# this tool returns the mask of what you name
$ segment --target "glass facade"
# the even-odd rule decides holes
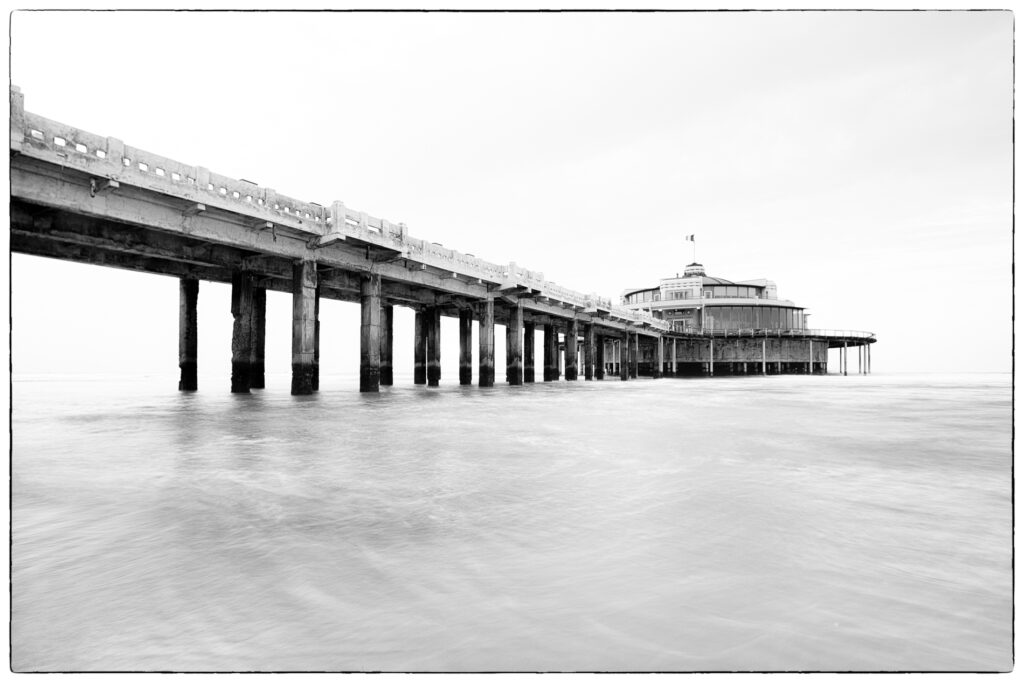
[[[704,285],[704,292],[710,292],[710,297],[719,298],[760,298],[762,288],[753,286],[731,285]]]
[[[704,311],[704,325],[705,329],[724,330],[761,329],[803,329],[802,309],[790,308],[775,306],[705,306]]]

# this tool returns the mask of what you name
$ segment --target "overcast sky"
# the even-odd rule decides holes
[[[686,234],[696,234],[696,255],[711,275],[737,280],[767,277],[777,283],[779,295],[809,309],[812,327],[876,331],[874,371],[1009,371],[1011,358],[1012,16],[1009,12],[871,12],[467,14],[16,12],[12,19],[11,81],[23,90],[27,110],[165,156],[327,206],[334,200],[408,226],[411,234],[499,263],[513,261],[567,287],[617,298],[624,288],[655,285],[693,260]],[[177,372],[177,280],[15,255],[12,260],[15,375],[48,372]],[[220,379],[230,373],[229,287],[202,283],[200,298],[200,373]],[[327,301],[321,310],[324,371],[353,372],[358,368],[358,306]],[[290,368],[290,297],[272,292],[268,299],[268,372]],[[411,367],[411,314],[398,313],[396,364]],[[444,381],[457,381],[456,322],[445,321]]]

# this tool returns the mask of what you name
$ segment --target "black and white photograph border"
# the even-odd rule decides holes
[[[278,8],[249,3],[204,12],[197,8],[15,9],[10,14],[9,232],[10,666],[12,673],[660,673],[1011,672],[1014,665],[1013,385],[1014,29],[1012,8],[665,7],[585,4],[515,10],[493,6]]]

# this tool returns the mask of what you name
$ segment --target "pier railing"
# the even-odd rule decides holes
[[[603,310],[611,316],[665,331],[672,329],[668,322],[612,304],[611,299],[574,291],[544,279],[543,273],[519,267],[515,263],[497,264],[410,235],[406,225],[349,208],[341,201],[331,202],[329,206],[297,199],[249,181],[220,175],[200,166],[191,166],[126,144],[117,138],[105,137],[25,111],[23,95],[17,87],[11,87],[10,149],[103,179],[146,189],[243,216],[253,229],[279,228],[309,238],[336,236],[389,248],[407,260],[466,278],[503,286],[524,287],[558,303],[583,310]]]
[[[871,332],[850,330],[804,329],[748,329],[720,330],[685,328],[674,324],[672,331],[687,336],[723,338],[732,338],[815,337],[867,340],[875,341],[875,334]]]

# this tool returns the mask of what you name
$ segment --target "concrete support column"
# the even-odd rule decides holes
[[[318,272],[316,274],[316,286],[314,292],[314,346],[312,376],[312,387],[314,391],[319,391],[320,340],[320,322],[319,318],[320,306],[321,285]]]
[[[462,309],[459,313],[459,333],[460,345],[459,368],[459,384],[462,386],[468,386],[472,384],[472,321],[473,317],[471,309]]]
[[[438,386],[441,375],[440,356],[440,308],[434,306],[428,308],[426,313],[427,333],[427,386]]]
[[[568,381],[575,381],[578,377],[578,339],[579,335],[578,322],[575,318],[569,321],[566,329],[565,340],[565,379]]]
[[[809,339],[809,360],[807,368],[808,368],[807,373],[812,375],[814,371],[813,364],[813,340]]]
[[[621,381],[627,381],[630,377],[630,364],[629,360],[630,334],[628,331],[623,331],[621,340],[619,342],[619,373]]]
[[[559,337],[559,332],[556,326],[553,336],[554,351],[553,356],[554,360],[553,369],[553,381],[557,381],[561,378],[564,365],[563,353],[562,351],[564,344],[560,344]]]
[[[548,382],[556,380],[557,366],[557,332],[552,324],[544,324],[544,368],[543,381]]]
[[[197,376],[197,361],[198,349],[197,326],[197,307],[199,284],[198,279],[182,278],[179,283],[179,362],[180,376],[178,389],[182,391],[194,391],[198,389]]]
[[[762,339],[762,370],[761,375],[767,375],[766,345],[766,339]]]
[[[531,322],[524,322],[523,366],[523,378],[525,383],[534,383],[535,379],[535,323]]]
[[[870,344],[866,344],[867,360],[867,373],[870,374],[871,372],[871,348]]]
[[[393,306],[389,304],[382,304],[381,309],[380,357],[380,386],[393,386]]]
[[[294,264],[293,269],[292,371],[291,395],[309,395],[315,390],[314,381],[314,372],[316,325],[316,303],[317,273],[315,261],[302,261]]]
[[[584,379],[591,382],[594,378],[596,351],[596,342],[595,333],[593,325],[588,323],[584,325],[583,329],[584,343]]]
[[[520,299],[514,308],[510,309],[508,325],[506,327],[506,379],[509,384],[514,386],[523,385],[523,303]]]
[[[251,371],[250,386],[254,389],[265,389],[265,350],[266,328],[266,291],[265,287],[253,285],[253,314],[252,325],[253,335],[252,342]]]
[[[862,360],[863,356],[863,345],[858,345],[858,374],[863,374],[863,364]]]
[[[629,336],[630,338],[629,359],[630,373],[630,377],[634,379],[640,376],[640,333],[635,332]]]
[[[710,340],[709,353],[709,376],[714,376],[714,340],[713,336]]]
[[[596,355],[595,359],[594,376],[596,380],[603,380],[605,375],[605,356],[606,352],[605,345],[605,338],[602,336],[597,336],[595,342],[595,351]]]
[[[479,325],[479,354],[478,383],[480,387],[493,387],[494,383],[494,303],[493,299],[489,298],[482,304]]]
[[[361,305],[360,353],[360,392],[379,392],[380,380],[381,313],[381,283],[380,274],[371,274],[361,277],[360,301]]]
[[[663,376],[664,364],[664,339],[659,336],[656,342],[657,347],[655,361],[655,366],[652,374],[654,379],[660,378]]]
[[[252,345],[253,337],[253,290],[254,278],[250,273],[238,271],[232,274],[231,312],[233,317],[231,376],[231,393],[249,393],[251,384]]]
[[[414,329],[414,385],[426,385],[427,330],[427,318],[425,310],[418,310],[415,312]]]

